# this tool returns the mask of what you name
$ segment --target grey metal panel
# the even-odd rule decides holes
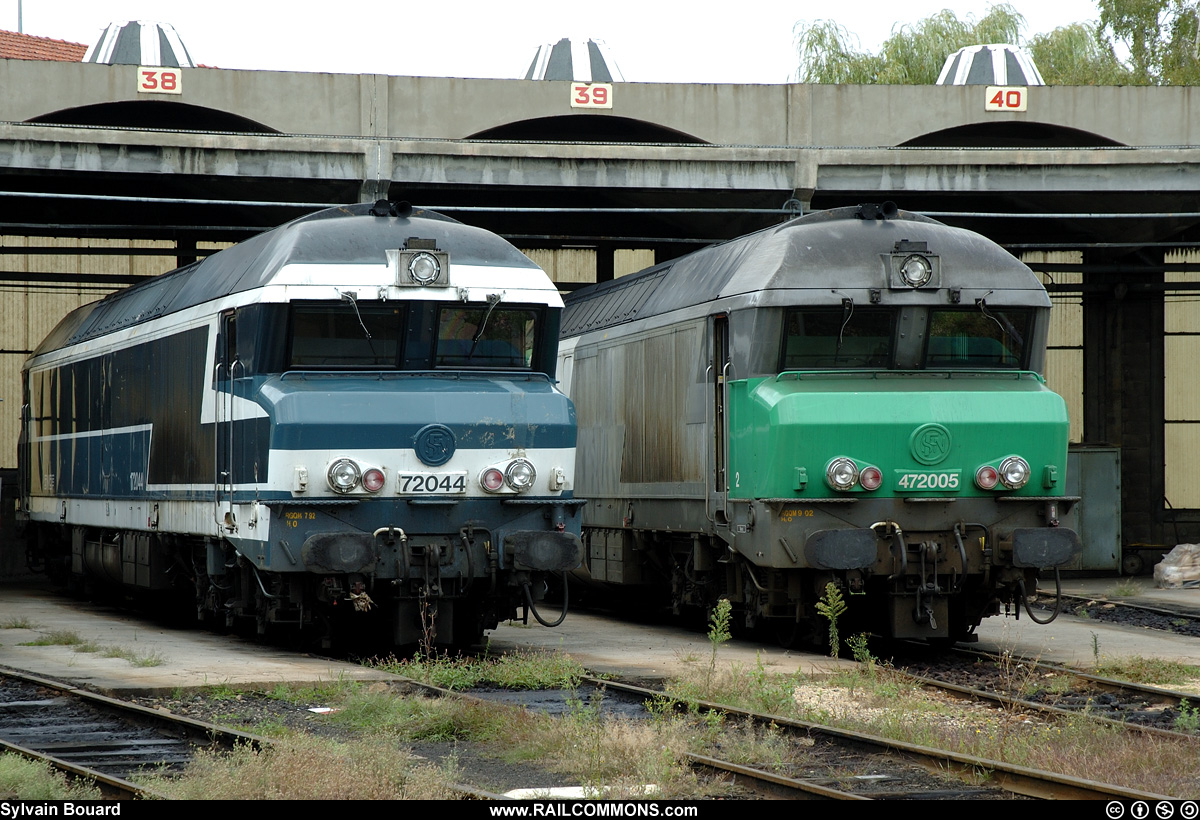
[[[454,263],[463,264],[528,268],[537,267],[517,249],[494,234],[458,222],[431,211],[415,210],[408,218],[369,216],[370,204],[361,204],[320,211],[259,235],[201,261],[121,291],[71,313],[37,348],[36,354],[57,349],[235,293],[266,285],[285,264],[297,263],[385,264],[387,249],[399,248],[411,236],[434,239],[440,248],[453,251]]]
[[[963,291],[964,303],[975,289],[992,304],[1004,304],[1008,293],[1019,292],[1019,304],[1051,304],[1042,286],[1029,268],[986,238],[904,210],[888,220],[856,218],[856,208],[841,208],[802,217],[689,255],[638,274],[576,291],[567,297],[561,333],[564,338],[704,304],[712,308],[719,298],[751,298],[759,304],[770,304],[772,293],[805,289],[822,294],[830,304],[838,304],[844,295],[866,303],[870,289],[887,288],[884,260],[900,240],[926,241],[929,252],[940,256],[942,275]],[[887,297],[891,303],[927,300],[922,294],[890,292]],[[829,287],[829,282],[839,283],[836,292]],[[874,250],[876,255],[863,253],[864,247]],[[863,258],[879,261],[863,264]]]
[[[1122,542],[1121,523],[1121,492],[1120,449],[1113,447],[1088,447],[1072,447],[1068,454],[1066,495],[1082,497],[1070,513],[1062,518],[1062,525],[1078,532],[1083,545],[1083,551],[1077,562],[1063,569],[1114,571],[1120,567]]]

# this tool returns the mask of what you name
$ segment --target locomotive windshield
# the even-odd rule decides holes
[[[895,334],[896,312],[888,309],[858,308],[849,303],[842,309],[794,309],[787,312],[782,367],[786,370],[861,368],[887,368],[891,362]]]
[[[425,370],[438,368],[527,369],[536,366],[545,309],[540,306],[521,305],[443,303],[427,301],[378,303],[345,301],[334,303],[292,303],[291,310],[289,367],[294,369]]]
[[[1019,368],[1025,363],[1032,313],[1028,308],[1011,309],[982,306],[975,309],[960,310],[937,309],[930,311],[926,368]]]
[[[530,309],[499,308],[492,304],[487,308],[466,306],[444,307],[439,311],[435,364],[440,367],[445,366],[523,368],[531,366],[534,347],[537,313]]]
[[[294,306],[292,314],[292,348],[291,363],[293,367],[320,367],[372,369],[396,366],[399,342],[400,312],[399,307],[357,305],[343,302],[337,305]]]
[[[843,308],[805,308],[789,310],[786,314],[781,363],[781,370],[864,369],[888,369],[896,367],[897,326],[900,309],[855,307],[849,300]],[[1017,369],[1028,366],[1028,345],[1033,323],[1033,311],[1028,308],[1002,308],[983,305],[975,308],[930,308],[922,348],[900,358],[924,369]],[[904,342],[908,351],[912,343]]]

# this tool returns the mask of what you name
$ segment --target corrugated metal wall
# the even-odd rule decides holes
[[[545,271],[555,283],[595,283],[597,270],[596,251],[589,249],[527,249],[522,251]],[[655,252],[649,249],[619,249],[614,252],[614,277],[619,277],[645,269],[655,264]]]
[[[1052,306],[1045,375],[1049,386],[1066,400],[1070,422],[1070,442],[1082,443],[1084,392],[1083,369],[1083,311],[1081,295],[1077,294],[1051,294]],[[1082,263],[1082,253],[1078,251],[1033,251],[1021,253],[1021,260],[1036,267],[1036,263],[1073,264]],[[1052,274],[1039,274],[1044,284],[1077,284],[1082,282],[1082,273],[1056,272]]]
[[[1184,290],[1172,292],[1169,288],[1171,282],[1185,282],[1194,278],[1194,274],[1168,271],[1164,274],[1167,287],[1164,297],[1164,421],[1165,496],[1172,508],[1200,509],[1200,472],[1197,468],[1200,457],[1200,379],[1197,375],[1196,363],[1200,361],[1200,292]],[[1200,250],[1169,251],[1164,260],[1167,264],[1200,262]]]

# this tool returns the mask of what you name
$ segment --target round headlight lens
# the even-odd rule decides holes
[[[826,473],[827,481],[834,489],[844,491],[852,489],[859,477],[859,471],[853,460],[844,457],[840,457],[832,460],[827,467]]]
[[[412,279],[419,284],[428,285],[435,281],[440,273],[441,266],[439,260],[434,256],[428,253],[419,253],[411,258],[408,268]]]
[[[504,474],[498,469],[493,467],[484,470],[480,477],[481,486],[488,492],[495,492],[501,489],[504,483]]]
[[[988,490],[994,489],[999,480],[999,474],[995,468],[989,465],[984,465],[979,468],[976,473],[975,478],[976,483],[981,489]]]
[[[374,493],[382,489],[385,483],[385,477],[383,472],[375,467],[367,470],[363,473],[362,480],[363,487],[368,491]]]
[[[882,483],[882,474],[879,468],[874,466],[867,466],[860,472],[859,481],[864,490],[873,491],[879,488]]]
[[[900,274],[905,283],[911,287],[916,288],[921,287],[928,283],[932,274],[932,266],[928,259],[919,255],[911,255],[902,262],[900,268]]]
[[[526,490],[531,487],[536,477],[536,472],[532,464],[524,459],[516,459],[509,464],[505,473],[506,481],[511,488],[519,492]]]
[[[335,461],[329,468],[327,474],[328,483],[333,490],[340,493],[347,493],[353,490],[358,484],[361,473],[357,464],[351,459],[343,458]]]
[[[1008,489],[1018,489],[1022,487],[1028,482],[1030,475],[1030,467],[1024,459],[1019,457],[1010,457],[1002,461],[999,468],[1000,481]]]

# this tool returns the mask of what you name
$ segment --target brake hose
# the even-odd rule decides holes
[[[568,588],[567,575],[564,571],[562,575],[563,585],[563,597],[561,613],[556,621],[549,622],[542,617],[534,604],[530,590],[530,586],[528,582],[523,584],[527,607],[539,624],[546,627],[555,627],[563,623],[567,614],[569,601],[568,594]]]
[[[1061,612],[1062,602],[1061,580],[1057,566],[1054,570],[1056,593],[1055,604],[1051,615],[1046,620],[1041,620],[1034,615],[1030,606],[1025,590],[1023,579],[1018,581],[1019,592],[1021,601],[1024,605],[1027,613],[1031,620],[1040,625],[1045,625],[1054,621]]]

